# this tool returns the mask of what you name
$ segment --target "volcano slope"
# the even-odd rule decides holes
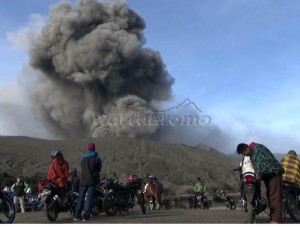
[[[110,136],[95,138],[86,138],[59,140],[48,140],[26,137],[0,136],[0,157],[1,188],[12,182],[17,175],[23,175],[30,183],[35,184],[33,179],[40,180],[46,176],[48,167],[51,161],[50,156],[51,151],[55,149],[59,149],[63,152],[65,159],[69,162],[70,170],[76,168],[80,175],[80,161],[81,157],[86,150],[86,145],[91,142],[96,144],[96,149],[102,160],[102,166],[101,177],[108,177],[113,171],[119,174],[121,180],[127,181],[129,175],[134,173],[141,177],[145,178],[147,173],[156,176],[162,181],[167,192],[174,194],[180,194],[191,193],[195,182],[198,176],[204,179],[209,193],[216,188],[222,188],[232,192],[238,192],[239,175],[231,170],[237,166],[237,161],[211,147],[204,144],[200,144],[195,147],[181,145],[163,144],[159,142],[143,139],[124,137],[118,137]],[[31,185],[34,191],[37,185]]]

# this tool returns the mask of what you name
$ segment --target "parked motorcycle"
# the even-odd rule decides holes
[[[104,210],[106,214],[112,216],[117,214],[117,212],[126,212],[135,206],[135,196],[139,204],[144,215],[146,212],[143,192],[144,184],[141,178],[139,178],[135,175],[130,175],[129,180],[124,186],[111,180],[106,181],[105,187],[110,190],[106,194],[104,198]]]
[[[291,218],[296,222],[300,222],[300,187],[295,184],[290,182],[284,181],[283,182],[283,215],[285,218],[287,212]]]
[[[267,205],[267,203],[266,199],[261,199],[260,192],[260,182],[256,180],[256,178],[254,172],[246,172],[242,173],[242,167],[240,167],[232,170],[237,171],[239,171],[240,175],[240,184],[239,182],[241,193],[241,207],[243,211],[248,213],[246,222],[249,223],[254,223],[255,217],[255,215],[257,215],[261,212],[266,209]]]
[[[1,190],[0,191],[0,223],[4,223],[8,224],[9,223],[13,223],[13,222],[15,218],[15,209],[13,201],[9,195],[5,192]]]
[[[40,183],[40,190],[41,190],[38,196],[40,199],[40,203],[44,205],[46,215],[49,221],[54,221],[57,219],[58,213],[63,212],[67,212],[73,217],[75,212],[76,206],[78,199],[78,193],[73,192],[70,187],[65,196],[67,201],[65,204],[62,200],[59,195],[59,189],[56,185],[51,182],[47,180],[42,180]]]
[[[110,181],[111,182],[117,183],[119,178],[118,174],[117,174],[114,172],[113,172],[111,177],[109,178],[105,178],[99,181],[101,182],[96,186],[95,194],[92,207],[91,212],[93,215],[97,215],[103,212],[104,210],[103,204],[105,195],[109,190],[107,187]]]
[[[236,209],[236,205],[234,199],[229,196],[228,196],[226,191],[222,189],[216,189],[215,192],[216,197],[221,200],[224,201],[225,206],[229,209],[234,210]]]
[[[205,209],[209,210],[209,206],[207,198],[203,193],[196,193],[194,199],[194,208],[196,209],[197,207],[201,209],[202,209],[206,210]]]

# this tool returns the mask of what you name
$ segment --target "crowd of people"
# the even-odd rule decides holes
[[[269,149],[262,144],[253,142],[249,144],[239,143],[236,149],[237,153],[247,157],[247,161],[250,162],[256,177],[257,181],[263,181],[266,188],[266,196],[268,201],[270,212],[270,223],[282,223],[282,195],[283,181],[288,181],[300,187],[300,162],[297,157],[297,153],[291,149],[279,162]],[[69,164],[64,158],[63,154],[60,150],[56,150],[51,153],[52,161],[48,169],[47,179],[59,187],[59,195],[65,205],[67,201],[66,194],[69,186],[74,191],[79,193],[79,198],[75,212],[74,221],[89,221],[91,210],[96,187],[100,180],[100,174],[102,166],[102,162],[94,143],[87,144],[87,150],[80,160],[81,172],[81,178],[77,174],[77,169],[73,169],[73,171],[69,171]],[[13,200],[16,208],[20,202],[21,213],[25,213],[25,204],[24,197],[26,193],[30,188],[28,184],[23,180],[22,176],[18,176],[11,188],[13,195]],[[194,187],[195,198],[199,193],[204,196],[206,188],[203,180],[197,176],[197,181]],[[153,183],[156,179],[147,173],[147,184]],[[159,185],[159,180],[155,183]]]

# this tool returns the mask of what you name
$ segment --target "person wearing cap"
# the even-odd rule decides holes
[[[74,221],[80,221],[78,220],[86,221],[90,219],[90,215],[93,203],[96,186],[100,181],[100,173],[102,165],[101,159],[98,154],[95,150],[95,143],[90,143],[87,147],[87,152],[83,156],[81,160],[81,165],[80,190],[79,197],[74,218]],[[83,217],[80,216],[84,207],[84,213]]]
[[[298,184],[296,185],[300,186],[300,162],[297,157],[297,153],[293,150],[291,150],[281,159],[280,163],[284,169],[285,171],[285,173],[283,175],[283,180],[288,182]]]
[[[282,175],[284,172],[284,170],[279,162],[268,148],[264,145],[253,142],[248,145],[244,143],[239,143],[236,149],[237,153],[246,156],[250,156],[251,162],[254,169],[256,175],[256,179],[260,181],[263,180],[265,184],[266,188],[266,194],[270,210],[270,223],[282,223]]]
[[[61,151],[59,150],[53,150],[51,154],[52,161],[48,169],[47,177],[47,181],[48,180],[55,184],[59,189],[59,196],[65,206],[66,201],[66,197],[68,181],[69,169],[69,165],[67,161],[65,160],[63,155]]]

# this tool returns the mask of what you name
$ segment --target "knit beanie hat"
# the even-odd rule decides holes
[[[94,143],[90,143],[89,145],[88,143],[87,149],[90,151],[95,151],[95,144]]]

